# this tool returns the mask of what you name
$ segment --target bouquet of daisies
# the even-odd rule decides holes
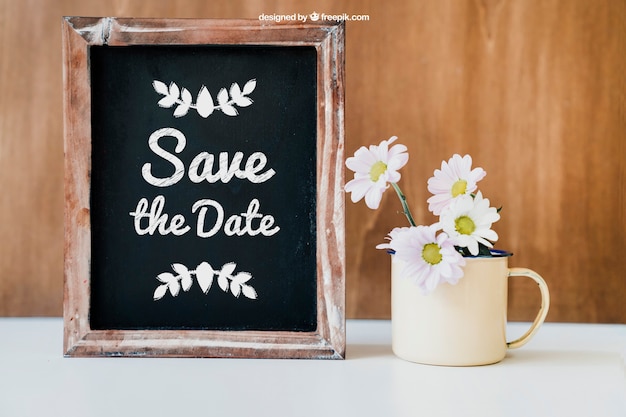
[[[441,169],[434,170],[434,176],[428,180],[428,190],[433,194],[427,201],[431,212],[440,220],[429,226],[415,224],[405,196],[398,185],[401,176],[399,171],[408,161],[407,146],[393,143],[398,139],[394,136],[368,148],[362,147],[346,160],[346,166],[354,172],[354,178],[345,185],[345,191],[351,194],[351,200],[355,203],[363,199],[370,209],[378,209],[383,194],[391,184],[398,196],[410,226],[394,228],[387,237],[388,242],[378,245],[377,249],[386,249],[404,262],[404,268],[400,271],[401,276],[414,282],[426,294],[432,292],[442,281],[454,285],[463,275],[464,258],[471,256],[492,256],[493,243],[499,239],[497,233],[491,229],[493,223],[500,219],[499,210],[490,206],[490,201],[477,190],[477,184],[487,173],[481,168],[472,168],[472,158],[468,155],[462,156],[455,154],[447,162],[442,160]]]

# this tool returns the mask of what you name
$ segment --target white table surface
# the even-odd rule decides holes
[[[545,324],[532,341],[521,349],[510,351],[502,363],[481,367],[457,368],[420,365],[397,359],[391,351],[390,321],[349,320],[347,324],[347,359],[343,361],[314,360],[109,358],[62,358],[62,319],[2,318],[0,322],[0,417],[43,416],[85,417],[96,416],[256,416],[412,416],[556,416],[581,416],[626,417],[626,325]],[[521,335],[529,324],[513,323],[508,326],[510,338]]]

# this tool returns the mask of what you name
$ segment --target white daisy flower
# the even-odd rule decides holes
[[[459,197],[452,201],[448,207],[443,210],[440,217],[440,223],[443,231],[449,235],[454,245],[461,247],[467,247],[470,253],[475,256],[479,254],[479,242],[489,248],[493,247],[492,242],[498,241],[498,236],[496,232],[491,229],[492,224],[500,219],[499,215],[496,208],[490,207],[489,199],[483,198],[481,192],[478,192],[474,198],[468,195]]]
[[[454,286],[463,275],[464,259],[456,249],[446,233],[436,234],[439,229],[438,223],[430,226],[423,226],[396,228],[389,233],[389,243],[380,244],[376,248],[383,249],[389,249],[395,252],[396,257],[406,263],[400,273],[402,278],[408,279],[416,284],[424,294],[430,294],[440,283],[447,282]]]
[[[389,147],[398,137],[393,136],[388,140],[384,140],[378,145],[372,145],[368,148],[364,147],[359,148],[352,157],[347,158],[346,165],[350,170],[354,171],[354,178],[345,185],[345,191],[351,193],[351,200],[356,203],[364,197],[367,206],[372,209],[378,209],[383,193],[388,187],[389,183],[397,183],[401,176],[398,170],[404,166],[408,161],[407,147],[399,144]]]
[[[456,154],[451,157],[448,162],[442,161],[441,170],[437,169],[434,172],[434,176],[428,180],[428,189],[433,195],[427,201],[429,204],[429,210],[436,215],[440,215],[444,208],[448,206],[453,200],[460,196],[469,195],[477,189],[477,182],[484,178],[486,172],[481,168],[471,169],[472,159],[470,155],[461,156]]]

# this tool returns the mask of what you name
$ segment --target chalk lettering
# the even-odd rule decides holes
[[[220,203],[211,199],[199,199],[193,205],[191,211],[197,213],[196,230],[197,237],[208,238],[215,236],[222,229],[226,236],[256,236],[260,234],[264,236],[272,236],[280,231],[280,227],[275,224],[275,220],[273,216],[259,213],[260,203],[258,199],[254,198],[249,203],[246,212],[229,216],[225,221],[224,209]],[[157,195],[150,204],[147,198],[141,198],[137,204],[136,209],[129,213],[134,219],[135,232],[139,235],[154,234],[166,235],[171,234],[178,236],[186,234],[192,228],[186,224],[185,217],[181,214],[175,214],[170,218],[164,211],[166,201],[164,195]],[[207,215],[212,208],[211,215]]]
[[[176,129],[172,128],[161,128],[152,133],[148,140],[148,146],[154,153],[172,164],[174,168],[174,172],[171,176],[163,178],[157,178],[151,174],[151,163],[145,163],[142,168],[142,175],[149,184],[159,187],[166,187],[177,183],[184,175],[184,165],[181,160],[159,146],[158,141],[161,137],[168,136],[174,137],[177,141],[175,148],[176,153],[182,152],[186,145],[186,139],[183,133]]]
[[[213,154],[206,152],[201,152],[193,158],[189,166],[188,177],[194,183],[205,181],[212,183],[219,181],[226,184],[234,177],[241,179],[246,179],[252,183],[262,183],[273,177],[276,172],[271,168],[262,173],[267,164],[267,156],[261,152],[254,152],[247,159],[243,170],[241,170],[241,164],[245,155],[239,151],[234,154],[230,164],[228,152],[220,152],[217,172],[213,173],[215,158]],[[185,166],[181,159],[159,146],[159,139],[168,135],[178,140],[174,150],[177,155],[183,151],[186,145],[186,139],[183,133],[174,128],[163,128],[155,131],[148,139],[148,146],[155,154],[172,164],[174,172],[169,177],[159,178],[152,173],[152,164],[146,162],[142,168],[142,176],[149,184],[159,187],[167,187],[178,183],[184,176]]]
[[[275,234],[280,230],[280,226],[274,226],[275,221],[273,216],[260,214],[258,212],[260,205],[259,200],[255,198],[251,200],[245,213],[230,216],[224,224],[224,233],[228,236],[242,236],[246,234],[253,236],[260,234],[264,236],[271,236]],[[204,199],[196,201],[191,209],[194,214],[198,210],[197,229],[196,233],[200,237],[210,237],[215,235],[222,226],[224,219],[224,210],[220,203],[210,199]],[[205,230],[205,224],[208,207],[214,208],[216,213],[216,217],[211,228],[207,231]],[[253,223],[255,219],[260,219],[257,227]],[[245,218],[245,224],[242,229],[242,222]]]
[[[166,235],[170,233],[179,236],[188,232],[191,228],[185,225],[185,219],[183,215],[175,214],[167,225],[168,215],[162,213],[165,205],[165,197],[159,194],[150,205],[150,209],[148,213],[148,201],[145,197],[140,199],[134,212],[128,213],[134,217],[134,224],[135,230],[138,235],[143,235],[148,234],[153,235],[158,230],[159,235]],[[147,218],[148,222],[147,227],[142,227],[142,220]]]

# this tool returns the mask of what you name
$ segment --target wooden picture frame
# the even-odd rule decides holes
[[[345,354],[345,270],[344,169],[344,24],[319,22],[302,24],[284,23],[278,24],[252,20],[156,19],[64,17],[62,24],[64,74],[65,228],[64,271],[64,355],[69,357],[104,356],[294,358],[344,359]],[[315,245],[316,269],[316,327],[310,331],[226,329],[152,328],[144,329],[92,328],[90,319],[92,298],[92,205],[92,97],[90,47],[108,46],[166,45],[171,46],[210,45],[258,45],[276,48],[298,46],[314,47],[316,51],[316,100],[317,104],[316,135],[316,202],[315,221],[317,237]]]

